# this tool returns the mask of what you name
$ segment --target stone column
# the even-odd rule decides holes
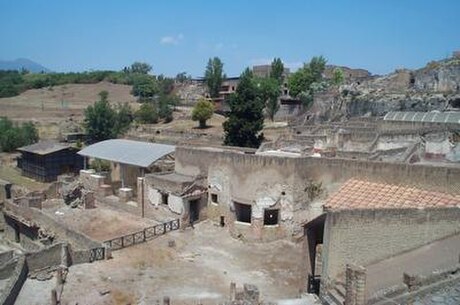
[[[365,305],[366,299],[366,270],[364,267],[351,265],[352,264],[347,264],[346,269],[345,299],[345,305]]]
[[[51,305],[56,305],[58,304],[57,297],[57,293],[56,289],[52,289],[51,292]]]
[[[70,266],[69,251],[69,246],[66,242],[66,244],[63,244],[61,248],[61,265],[65,267],[69,267]]]
[[[232,302],[236,300],[236,283],[232,282],[230,284],[230,301],[232,301]]]

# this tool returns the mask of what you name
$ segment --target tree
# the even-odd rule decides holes
[[[159,75],[157,78],[158,86],[160,90],[160,93],[166,95],[171,94],[174,88],[174,79],[166,77],[163,75]]]
[[[278,98],[280,94],[280,84],[277,79],[269,77],[271,78],[256,78],[255,81],[257,91],[257,95],[262,101],[265,105],[265,107],[268,117],[273,121],[275,115],[279,108]]]
[[[14,150],[19,147],[32,144],[38,141],[38,132],[36,128],[33,123],[29,122],[24,123],[20,126],[15,124],[7,118],[0,118],[0,151],[10,152]]]
[[[88,136],[92,141],[97,142],[118,137],[117,136],[116,124],[116,118],[117,114],[114,110],[110,105],[108,101],[108,92],[106,91],[99,92],[100,100],[91,105],[86,108],[84,112],[85,116],[84,123]]]
[[[128,70],[130,73],[147,74],[152,70],[152,68],[150,64],[139,62],[134,62]]]
[[[290,94],[295,97],[300,99],[305,107],[308,107],[312,102],[314,93],[326,87],[323,81],[322,82],[323,76],[322,75],[324,71],[326,63],[326,59],[321,56],[317,57],[313,57],[309,63],[304,65],[304,66],[290,76],[288,83]]]
[[[136,113],[135,115],[136,119],[139,123],[146,124],[154,124],[158,122],[159,117],[156,109],[152,103],[143,103],[140,107],[140,108]]]
[[[206,69],[204,79],[207,85],[211,98],[215,98],[219,96],[219,92],[222,84],[226,76],[223,72],[223,64],[218,57],[214,57],[209,59]]]
[[[186,74],[188,73],[186,72],[180,72],[182,73],[178,73],[175,78],[175,81],[179,83],[184,83],[189,80],[191,80],[191,76]]]
[[[339,86],[343,83],[344,79],[344,74],[342,69],[337,67],[333,71],[332,81],[333,85],[338,86]]]
[[[213,103],[209,101],[204,99],[200,99],[194,107],[192,111],[192,120],[194,121],[198,121],[199,123],[199,128],[205,128],[206,126],[206,121],[211,118],[214,111],[214,105]]]
[[[236,90],[235,94],[231,95],[229,102],[230,112],[228,119],[223,124],[223,126],[225,133],[224,145],[234,146],[249,147],[257,148],[261,143],[263,139],[263,133],[259,133],[263,128],[263,113],[264,103],[257,95],[257,91],[252,73],[248,68],[241,74],[239,84]]]
[[[153,76],[139,74],[135,74],[130,77],[131,81],[130,81],[133,86],[131,92],[134,96],[138,96],[141,101],[152,99],[155,95],[159,93],[160,91],[158,83]]]
[[[272,78],[278,81],[279,84],[281,84],[283,80],[284,69],[284,65],[280,58],[274,58],[274,59],[271,64],[270,78]]]
[[[134,119],[134,116],[133,111],[131,107],[128,103],[123,103],[125,104],[118,104],[118,105],[115,110],[116,112],[116,118],[115,133],[118,134],[123,134],[129,129],[130,125]]]

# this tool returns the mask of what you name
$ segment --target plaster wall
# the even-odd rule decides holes
[[[182,198],[181,197],[170,194],[168,200],[168,206],[171,211],[175,213],[180,215],[184,213],[184,202]]]

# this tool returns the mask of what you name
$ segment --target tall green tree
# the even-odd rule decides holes
[[[103,91],[99,93],[100,99],[92,105],[89,106],[85,109],[84,114],[85,116],[84,123],[88,136],[93,142],[97,142],[118,137],[117,136],[117,130],[116,126],[117,122],[117,114],[115,110],[110,106],[108,99],[108,91]]]
[[[205,128],[206,126],[206,121],[211,118],[214,111],[214,104],[211,102],[205,99],[200,99],[196,104],[193,109],[192,112],[192,120],[200,122],[199,123],[199,128]]]
[[[263,114],[264,103],[257,95],[257,90],[255,82],[254,82],[252,73],[248,68],[240,75],[240,81],[235,93],[229,99],[230,113],[228,119],[222,124],[225,132],[224,145],[233,146],[250,147],[255,148],[259,147],[264,137],[262,132],[264,119]]]
[[[290,76],[288,81],[288,85],[290,93],[293,96],[300,99],[305,107],[308,107],[312,102],[314,93],[325,88],[325,85],[323,81],[323,73],[325,69],[326,61],[324,57],[321,56],[317,57],[313,57],[309,63],[304,64],[304,66]]]
[[[213,57],[215,58],[210,58],[207,64],[205,72],[204,79],[209,91],[211,98],[215,98],[219,96],[219,92],[222,84],[226,77],[223,71],[223,64],[219,57]]]
[[[283,80],[284,66],[284,65],[280,58],[274,58],[274,59],[271,64],[270,78],[272,78],[276,80],[281,84]]]
[[[267,114],[269,118],[273,121],[276,113],[279,109],[278,99],[280,95],[281,91],[280,84],[277,79],[269,77],[270,78],[256,78],[254,79],[256,86],[257,91],[257,95],[262,101],[265,105],[265,109]]]

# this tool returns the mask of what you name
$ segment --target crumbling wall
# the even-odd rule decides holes
[[[33,271],[51,267],[61,266],[62,261],[61,253],[62,254],[63,243],[57,243],[41,250],[27,253],[26,256],[29,271]]]
[[[2,290],[0,296],[0,304],[9,305],[14,305],[17,297],[23,285],[27,278],[28,270],[27,264],[24,255],[17,258],[12,271],[9,276],[6,284]]]
[[[80,180],[82,184],[85,189],[95,191],[99,190],[100,186],[104,184],[106,179],[104,176],[98,175],[97,175],[93,169],[88,169],[90,170],[80,170],[79,180]]]
[[[323,182],[324,187],[332,183],[340,183],[352,178],[358,177],[379,182],[412,186],[416,186],[430,190],[460,194],[460,168],[413,164],[401,164],[386,162],[379,162],[333,158],[334,159],[307,157],[300,157],[296,158],[272,156],[265,156],[213,149],[186,147],[176,147],[176,172],[190,176],[201,175],[209,178],[209,167],[235,168],[234,174],[242,178],[240,185],[246,184],[246,191],[252,194],[251,184],[260,180],[265,175],[275,174],[274,181],[278,178],[292,176],[291,181],[307,182],[311,180]],[[250,179],[244,178],[253,170],[258,171]]]
[[[406,209],[352,210],[329,212],[326,219],[323,250],[325,254],[323,260],[323,274],[325,278],[333,279],[345,271],[345,264],[350,263],[366,266],[376,262],[422,246],[434,241],[460,232],[460,210],[456,208],[433,208],[431,209]]]
[[[45,228],[55,234],[55,240],[68,241],[77,248],[85,249],[90,248],[99,247],[100,243],[97,242],[85,235],[67,228],[65,224],[62,224],[50,216],[36,209],[20,207],[14,204],[6,202],[5,206],[6,210],[4,213],[16,215],[27,221],[35,223],[41,228]],[[11,240],[15,241],[14,236],[6,236]],[[10,234],[14,234],[13,230]]]

